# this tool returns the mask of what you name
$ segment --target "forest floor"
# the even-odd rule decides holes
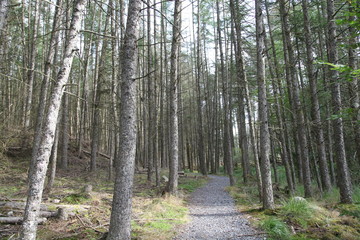
[[[278,172],[280,176],[280,181],[274,184],[275,210],[263,210],[258,195],[255,179],[250,180],[249,184],[244,184],[242,181],[241,171],[237,169],[236,173],[238,181],[235,186],[225,188],[235,200],[237,208],[248,216],[249,221],[263,231],[267,232],[267,239],[286,240],[360,240],[360,188],[354,185],[353,198],[353,204],[341,204],[339,192],[335,187],[332,191],[326,193],[314,192],[314,197],[307,199],[302,198],[304,189],[300,186],[297,187],[297,191],[293,197],[289,197],[286,191],[286,187],[285,172],[283,167],[279,167]]]
[[[50,213],[60,207],[69,209],[69,216],[67,220],[61,220],[55,217],[48,218],[46,222],[38,226],[38,239],[45,240],[52,239],[71,240],[80,239],[93,240],[99,239],[108,231],[111,208],[113,185],[113,180],[109,180],[107,170],[108,160],[99,158],[98,170],[94,173],[89,173],[88,169],[89,159],[85,157],[81,158],[76,157],[75,149],[70,149],[70,165],[68,170],[58,169],[53,189],[50,194],[45,194],[43,198],[43,205]],[[188,221],[188,211],[185,199],[190,192],[206,183],[207,179],[202,177],[197,174],[187,173],[179,179],[180,192],[178,197],[164,195],[163,190],[166,184],[162,182],[160,188],[147,181],[146,171],[140,171],[135,175],[134,184],[132,227],[132,239],[157,239],[161,240],[170,239],[174,237],[179,226]],[[30,158],[31,150],[18,150],[0,152],[0,217],[21,217],[23,209],[6,206],[7,203],[15,203],[22,206],[26,200],[27,182],[27,171]],[[16,239],[20,228],[20,224],[0,224],[0,239]],[[93,186],[91,192],[84,192],[84,188],[89,185]],[[162,175],[168,175],[164,171]]]
[[[181,240],[204,240],[213,239],[252,240],[256,240],[267,239],[264,237],[260,237],[265,234],[258,231],[251,227],[246,215],[240,213],[236,208],[233,198],[225,191],[225,187],[229,186],[229,178],[224,176],[211,176],[209,182],[204,186],[192,193],[189,199],[190,218],[190,222],[183,227],[180,234],[174,239]]]

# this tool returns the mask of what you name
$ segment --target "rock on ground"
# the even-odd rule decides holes
[[[204,186],[196,190],[191,196],[189,201],[190,215],[190,221],[173,240],[230,240],[259,240],[266,239],[265,235],[255,235],[258,233],[255,229],[251,227],[249,222],[241,213],[236,210],[234,201],[224,189],[229,183],[228,177],[216,176],[210,176],[210,181]]]

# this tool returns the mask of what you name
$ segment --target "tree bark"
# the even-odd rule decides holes
[[[359,82],[358,77],[352,77],[349,86],[351,103],[351,107],[354,111],[353,116],[354,125],[353,123],[355,146],[355,154],[359,165],[360,163],[360,103]],[[355,27],[349,25],[349,33],[348,62],[349,66],[352,70],[356,70],[358,62],[357,53],[355,49],[357,42],[358,37]],[[356,10],[355,11],[353,4],[360,4],[357,2],[348,3],[350,4],[349,8],[349,12],[351,13],[349,17],[349,22],[353,22],[357,20],[354,15]],[[357,9],[359,9],[359,5],[358,5]]]
[[[248,178],[250,174],[249,157],[249,143],[246,128],[245,105],[245,95],[247,86],[247,82],[246,75],[243,62],[242,50],[241,29],[241,20],[238,13],[239,11],[239,4],[237,0],[234,5],[234,0],[230,0],[230,6],[231,10],[232,20],[234,24],[236,33],[236,49],[235,53],[236,57],[236,66],[237,72],[236,70],[238,84],[240,89],[239,92],[239,108],[238,113],[239,123],[239,140],[241,147],[242,153],[242,157],[243,177],[244,183],[248,183]]]
[[[9,0],[1,0],[0,3],[0,38],[3,34],[2,31],[4,30],[6,23],[7,16],[9,8],[8,6],[9,4]]]
[[[320,106],[319,102],[318,95],[317,83],[314,70],[313,51],[311,44],[311,36],[309,19],[308,12],[308,0],[302,0],[302,5],[304,21],[304,33],[306,48],[306,52],[307,60],[306,64],[307,68],[307,73],[310,84],[311,97],[312,103],[312,113],[316,135],[316,140],[318,148],[318,153],[320,168],[320,173],[322,186],[325,191],[329,191],[331,187],[331,184],[326,154],[324,135],[321,123]]]
[[[224,163],[226,167],[227,172],[229,176],[230,185],[232,186],[235,185],[235,179],[233,173],[233,160],[232,156],[231,137],[230,131],[233,131],[230,128],[230,121],[229,98],[229,94],[228,92],[229,88],[228,77],[226,76],[225,69],[224,57],[222,40],[221,36],[220,17],[220,11],[219,0],[216,1],[217,23],[217,30],[219,46],[220,60],[220,68],[222,83],[222,93],[224,109],[224,132],[223,130],[224,136],[223,142],[224,152]]]
[[[116,166],[116,176],[109,233],[106,240],[127,240],[131,239],[131,224],[132,194],[134,170],[136,149],[137,124],[136,113],[136,86],[137,81],[135,78],[137,66],[137,49],[138,27],[141,0],[130,0],[128,7],[128,14],[126,30],[122,49],[121,60],[122,72],[119,80],[121,80],[121,95],[120,118],[120,134],[119,153]]]
[[[49,46],[48,53],[44,68],[44,72],[41,89],[39,99],[39,103],[35,131],[33,147],[32,152],[32,156],[34,156],[38,150],[41,138],[41,131],[43,124],[45,109],[47,101],[47,97],[50,80],[51,72],[52,72],[51,67],[53,64],[55,59],[57,44],[58,46],[59,33],[60,32],[56,30],[59,28],[61,19],[60,15],[60,11],[62,4],[63,0],[57,0],[53,21],[52,31],[51,33]],[[35,165],[31,161],[30,166]],[[30,176],[32,170],[30,168],[29,175]],[[30,160],[32,161],[35,159],[33,158]]]
[[[30,49],[28,61],[27,72],[27,89],[26,98],[24,123],[25,128],[30,128],[31,112],[34,86],[35,70],[36,57],[37,53],[37,41],[39,18],[40,20],[39,13],[39,8],[40,2],[37,0],[34,2],[35,6],[32,30],[32,34],[30,42]]]
[[[340,201],[343,203],[352,203],[352,189],[350,175],[347,162],[344,139],[343,120],[341,116],[337,116],[333,121],[334,136],[335,140],[334,139],[336,154],[336,159],[338,174],[338,185],[340,189]],[[336,27],[334,19],[335,10],[334,9],[334,0],[327,0],[328,30],[328,40],[327,44],[328,48],[328,59],[329,63],[334,64],[338,64],[338,55],[336,47],[337,42],[336,35]],[[339,73],[330,66],[329,65],[328,74],[331,85],[332,111],[334,115],[339,115],[342,109],[341,90],[339,80]]]
[[[179,67],[178,64],[179,53],[181,42],[181,0],[175,0],[174,13],[173,32],[171,52],[170,62],[171,60],[170,79],[170,143],[169,176],[168,191],[172,194],[176,194],[178,189],[178,137],[178,98],[177,100],[178,94]]]
[[[260,132],[260,158],[263,189],[262,188],[263,206],[264,209],[273,209],[274,207],[273,191],[272,186],[270,163],[269,155],[270,153],[270,139],[268,123],[268,110],[266,94],[265,71],[265,62],[264,64],[265,56],[265,31],[263,23],[263,17],[261,7],[263,1],[257,0],[255,2],[256,13],[255,11],[256,23],[256,36],[257,58],[257,72],[258,94],[259,110]]]
[[[304,115],[300,99],[299,88],[298,82],[296,76],[295,61],[294,54],[291,41],[290,30],[288,24],[288,14],[286,11],[285,0],[279,0],[280,8],[280,13],[282,21],[284,49],[286,50],[287,58],[285,58],[286,69],[286,76],[290,85],[289,88],[291,92],[293,108],[295,112],[296,133],[299,140],[300,155],[300,160],[302,168],[303,180],[305,193],[305,197],[311,197],[312,195],[311,184],[310,165],[308,149],[308,143],[306,135],[306,129]]]
[[[43,191],[45,177],[52,146],[54,141],[56,125],[61,103],[61,98],[63,94],[63,88],[67,81],[70,73],[72,62],[77,48],[78,38],[86,0],[77,0],[75,3],[71,25],[69,32],[69,39],[66,45],[64,58],[62,62],[60,70],[50,98],[50,104],[48,112],[45,118],[45,122],[41,132],[43,133],[38,150],[33,157],[35,159],[33,162],[34,166],[32,167],[33,171],[29,180],[29,188],[26,207],[24,215],[24,220],[21,233],[21,239],[32,240],[36,240],[37,219]]]

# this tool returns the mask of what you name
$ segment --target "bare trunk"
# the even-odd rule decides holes
[[[265,57],[265,31],[263,23],[263,17],[261,7],[262,3],[260,0],[255,1],[256,14],[255,12],[256,20],[256,32],[257,54],[257,72],[258,92],[259,110],[260,132],[260,158],[263,189],[262,193],[263,201],[263,209],[274,209],[274,202],[272,185],[270,163],[269,155],[270,153],[270,139],[268,123],[268,106],[266,95],[265,70],[265,65],[264,61]]]
[[[304,20],[304,34],[306,46],[307,62],[307,71],[308,77],[310,84],[311,95],[312,105],[312,110],[313,120],[315,125],[316,139],[318,147],[318,153],[320,168],[321,180],[322,186],[325,191],[329,191],[331,187],[331,183],[326,156],[326,153],[324,135],[321,123],[320,106],[318,98],[317,82],[316,79],[313,64],[314,66],[313,57],[313,50],[311,44],[311,36],[309,19],[308,12],[308,0],[302,0],[302,5]]]
[[[304,115],[300,99],[298,80],[296,79],[295,59],[290,36],[290,30],[288,24],[288,14],[286,11],[285,2],[284,0],[280,0],[280,14],[282,19],[283,35],[283,40],[288,57],[285,62],[287,70],[286,73],[292,97],[292,102],[295,113],[296,132],[299,142],[299,148],[300,160],[302,168],[303,180],[305,192],[305,197],[312,197],[311,183],[310,166],[308,148],[308,143],[306,133],[306,129]]]
[[[6,24],[6,22],[9,6],[8,8],[9,2],[9,0],[1,0],[0,3],[0,38],[3,35],[2,32],[3,31]]]
[[[340,199],[342,203],[352,203],[352,189],[350,175],[347,162],[344,139],[343,121],[342,117],[339,116],[333,120],[333,124],[335,143],[337,169],[338,175],[338,185],[340,189]],[[338,58],[336,46],[336,26],[334,20],[334,0],[327,0],[328,28],[328,61],[332,64],[338,64]],[[331,83],[332,109],[334,115],[340,114],[342,109],[341,90],[339,80],[339,73],[330,66],[328,72]]]
[[[44,72],[41,89],[39,100],[39,104],[38,109],[36,124],[34,139],[32,154],[33,157],[38,150],[41,138],[41,131],[43,124],[43,122],[47,100],[47,95],[50,81],[51,71],[51,67],[54,62],[56,53],[56,49],[58,44],[59,33],[60,32],[56,30],[59,28],[61,19],[60,15],[60,11],[62,4],[62,0],[57,0],[57,5],[55,9],[54,17],[53,21],[52,32],[50,38],[48,53],[44,68]],[[32,170],[29,170],[29,177],[30,175]],[[31,166],[35,165],[32,162],[30,165]]]
[[[233,186],[235,183],[235,179],[233,173],[233,162],[232,153],[230,129],[230,120],[229,101],[228,96],[229,98],[228,90],[229,86],[228,82],[228,78],[225,73],[226,69],[225,68],[223,48],[221,35],[220,8],[219,4],[219,0],[216,1],[217,23],[217,30],[219,46],[220,60],[220,68],[222,83],[222,89],[223,93],[222,94],[223,98],[224,110],[224,138],[223,142],[224,152],[224,164],[226,169],[229,176],[230,185]]]
[[[136,149],[137,124],[136,113],[136,88],[137,82],[135,78],[137,66],[137,49],[138,27],[141,0],[130,0],[128,7],[128,16],[124,44],[122,48],[121,60],[122,72],[120,77],[121,81],[121,96],[120,119],[120,133],[119,154],[116,165],[116,176],[109,233],[106,240],[127,240],[131,239],[131,224],[132,194],[134,170]]]
[[[48,112],[45,118],[45,122],[41,132],[43,133],[38,150],[35,155],[33,155],[34,160],[32,161],[34,165],[32,168],[33,170],[29,180],[29,188],[26,207],[24,215],[24,220],[21,235],[21,239],[32,240],[36,240],[37,219],[43,191],[45,177],[52,146],[54,141],[56,126],[61,103],[61,98],[63,94],[63,88],[67,81],[70,73],[72,63],[77,47],[79,33],[85,5],[85,0],[77,0],[75,4],[71,25],[69,32],[69,40],[66,45],[64,58],[62,62],[60,70],[50,98],[50,104]]]
[[[181,4],[181,0],[175,0],[174,15],[173,32],[171,54],[170,85],[170,150],[169,148],[170,154],[169,178],[168,191],[172,194],[176,194],[178,186],[178,122],[178,91],[179,69],[178,61],[181,42]]]
[[[37,35],[39,19],[39,1],[36,0],[34,4],[35,4],[34,16],[33,20],[32,35],[30,42],[30,50],[27,69],[27,91],[26,95],[25,116],[25,128],[30,128],[31,112],[33,96],[34,81],[35,75],[35,67],[37,51],[36,45],[37,43]]]

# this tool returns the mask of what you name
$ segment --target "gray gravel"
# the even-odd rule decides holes
[[[209,176],[211,178],[207,184],[193,192],[189,200],[190,216],[190,222],[183,228],[175,239],[176,240],[189,240],[193,239],[200,240],[208,240],[212,239],[223,240],[228,239],[235,240],[257,240],[266,239],[263,235],[245,236],[246,235],[256,234],[258,232],[251,227],[248,221],[241,213],[236,210],[233,200],[227,192],[223,189],[230,184],[228,177],[216,176]]]

